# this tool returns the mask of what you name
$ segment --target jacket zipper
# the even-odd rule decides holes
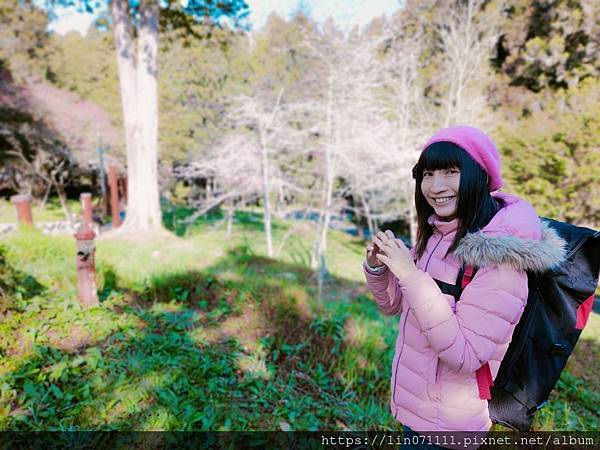
[[[402,328],[402,343],[398,357],[395,364],[393,382],[393,388],[392,399],[395,403],[395,395],[397,376],[398,365],[402,354],[405,340],[405,328],[407,319],[408,309],[404,315],[404,322]],[[441,234],[441,238],[436,244],[429,256],[424,271],[426,272],[429,263],[433,254],[439,245],[443,241],[444,234]],[[437,366],[436,368],[436,382],[437,380]]]
[[[430,254],[427,261],[424,271],[426,272],[429,263],[435,251],[439,245],[442,241],[444,236],[444,234],[441,234],[441,236],[440,240],[436,244],[434,248]]]
[[[403,349],[404,345],[405,335],[405,330],[406,322],[408,311],[404,314],[404,321],[402,325],[402,343],[398,357],[395,364],[393,382],[393,390],[392,399],[395,404],[395,392],[396,388],[397,374],[398,366]]]

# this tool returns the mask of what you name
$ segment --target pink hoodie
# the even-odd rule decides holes
[[[391,409],[396,420],[416,431],[487,431],[491,426],[487,402],[479,398],[475,372],[488,361],[494,378],[511,339],[512,333],[522,314],[528,294],[527,271],[544,271],[554,263],[551,257],[555,238],[551,229],[543,228],[533,207],[516,196],[498,192],[493,194],[502,207],[486,227],[478,232],[466,235],[452,254],[444,257],[454,238],[458,224],[456,219],[445,223],[434,215],[429,219],[435,230],[421,258],[417,260],[418,275],[402,287],[391,271],[373,272],[364,264],[366,280],[381,311],[389,315],[401,314],[392,368],[391,385]],[[454,285],[462,263],[480,268],[471,282],[464,290],[457,305],[452,296],[443,294],[433,278]]]

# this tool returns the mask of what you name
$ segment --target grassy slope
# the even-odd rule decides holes
[[[381,316],[366,293],[360,267],[363,243],[332,231],[329,251],[332,273],[322,305],[315,303],[315,283],[307,267],[312,228],[298,229],[275,261],[265,258],[262,224],[256,214],[238,214],[232,238],[225,236],[225,224],[214,220],[204,221],[187,230],[186,238],[168,242],[147,243],[99,241],[96,255],[101,307],[82,311],[76,300],[73,237],[49,237],[36,233],[23,233],[3,239],[20,290],[4,300],[4,317],[0,322],[0,429],[180,429],[229,430],[278,429],[290,425],[292,429],[397,429],[388,409],[389,377],[397,319]],[[594,315],[548,407],[541,411],[536,429],[598,429],[599,421],[594,406],[598,404],[598,347],[600,323]],[[289,224],[277,222],[274,241],[276,248]]]

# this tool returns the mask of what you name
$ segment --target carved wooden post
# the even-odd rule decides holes
[[[91,226],[87,221],[83,221],[75,235],[77,243],[77,274],[78,296],[80,303],[85,306],[95,306],[99,305],[95,277],[95,247],[94,240],[95,234]]]
[[[92,193],[81,193],[80,198],[82,205],[83,217],[84,221],[85,221],[91,225],[93,222]]]
[[[112,217],[112,224],[113,228],[117,228],[121,225],[120,212],[119,194],[118,190],[117,169],[115,165],[110,165],[108,171],[109,184],[110,196],[111,209]]]

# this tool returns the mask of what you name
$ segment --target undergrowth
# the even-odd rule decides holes
[[[128,243],[99,240],[97,253],[98,307],[83,309],[77,302],[73,237],[47,237],[35,231],[24,231],[2,240],[0,258],[0,429],[25,430],[280,430],[399,430],[389,411],[389,380],[398,319],[380,315],[360,276],[363,242],[332,232],[331,257],[332,269],[322,302],[316,300],[316,282],[306,260],[297,260],[294,251],[311,242],[299,232],[277,258],[267,258],[261,250],[261,228],[246,216],[237,217],[232,236],[228,237],[218,220],[199,221],[185,238],[171,243]],[[598,416],[598,342],[594,334],[584,335],[548,403],[535,420],[536,430],[597,430],[600,424]],[[278,238],[291,224],[281,223],[275,228]],[[358,266],[358,271],[344,278],[345,266]],[[590,325],[597,329],[596,317],[592,317]]]

